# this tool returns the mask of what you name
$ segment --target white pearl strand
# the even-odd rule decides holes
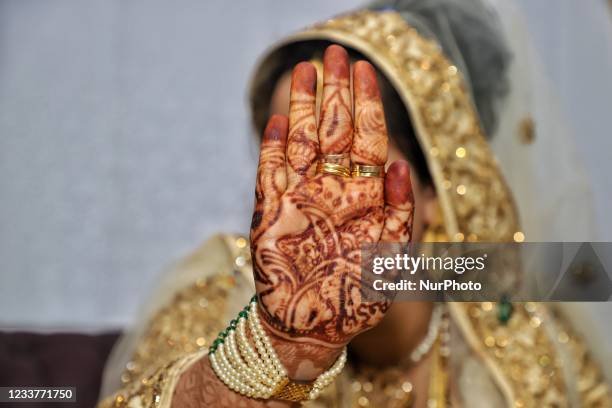
[[[323,390],[334,381],[334,380],[340,373],[344,367],[346,363],[347,359],[347,351],[346,347],[344,347],[339,357],[334,364],[329,370],[322,374],[316,379],[312,389],[309,394],[309,399],[312,400],[316,399]]]
[[[436,304],[433,309],[428,328],[427,334],[418,346],[410,353],[410,359],[413,363],[417,363],[430,351],[438,336],[442,319],[444,312],[444,307],[440,304]]]
[[[219,336],[209,351],[209,357],[213,370],[223,383],[236,392],[253,398],[270,399],[280,386],[287,381],[287,372],[274,350],[270,341],[261,324],[257,311],[257,299],[253,298],[248,309],[240,313],[237,321],[233,321],[229,328]],[[308,398],[313,399],[317,398],[321,391],[331,383],[342,370],[347,360],[346,346],[339,357],[331,368],[316,379],[310,392]],[[251,345],[246,334],[247,320],[252,342],[255,344],[255,350]]]
[[[262,357],[270,373],[277,379],[287,376],[287,373],[276,353],[273,348],[268,337],[264,331],[257,312],[257,303],[255,302],[250,309],[248,322],[255,344],[260,356]]]
[[[273,385],[259,368],[253,362],[249,367],[249,364],[243,360],[242,356],[237,347],[235,335],[236,331],[231,329],[226,339],[226,344],[229,348],[228,357],[233,366],[238,368],[238,371],[242,373],[246,378],[248,384],[262,392],[268,392],[268,387],[266,385],[270,386]]]
[[[264,367],[260,365],[259,357],[256,351],[252,348],[247,339],[245,331],[246,324],[245,319],[241,319],[238,324],[238,328],[237,332],[239,339],[239,347],[240,353],[235,353],[245,356],[248,366],[256,368],[254,370],[256,375],[261,382],[273,388],[278,380],[278,376],[274,375],[271,377],[267,376]]]

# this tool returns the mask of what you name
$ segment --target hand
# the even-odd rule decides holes
[[[307,345],[339,349],[360,333],[378,324],[389,306],[389,302],[366,302],[362,300],[360,291],[361,245],[380,241],[405,242],[410,241],[413,210],[413,202],[408,162],[399,161],[390,166],[385,178],[345,177],[316,173],[316,162],[320,155],[349,153],[352,163],[385,166],[387,159],[388,139],[383,108],[374,68],[368,62],[360,61],[353,65],[354,114],[351,109],[350,64],[347,52],[341,46],[333,45],[326,50],[324,57],[324,83],[319,125],[315,120],[316,92],[316,69],[311,63],[303,62],[295,67],[292,77],[289,118],[275,114],[269,121],[262,142],[256,189],[256,202],[251,229],[251,246],[256,287],[263,321],[278,338]]]

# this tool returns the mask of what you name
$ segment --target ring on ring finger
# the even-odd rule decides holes
[[[385,174],[384,166],[368,165],[353,164],[352,166],[351,175],[354,177],[363,177],[380,178],[384,178]]]

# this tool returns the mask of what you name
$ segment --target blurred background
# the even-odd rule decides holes
[[[250,220],[257,150],[245,103],[250,73],[259,55],[278,38],[305,25],[364,4],[353,0],[295,2],[276,0],[243,1],[79,0],[32,1],[0,0],[0,329],[45,332],[58,330],[88,333],[120,329],[131,322],[139,306],[166,267],[217,231],[247,232]],[[612,136],[609,123],[612,112],[612,9],[607,0],[517,0],[565,116],[574,130],[574,142],[583,161],[595,203],[595,217],[600,241],[612,241]]]

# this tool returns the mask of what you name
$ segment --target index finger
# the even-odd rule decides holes
[[[319,150],[317,134],[316,117],[316,88],[317,76],[316,69],[311,63],[301,62],[293,70],[290,95],[289,128],[289,133],[287,145],[288,181],[290,185],[295,183],[308,174],[314,174],[314,163]]]

